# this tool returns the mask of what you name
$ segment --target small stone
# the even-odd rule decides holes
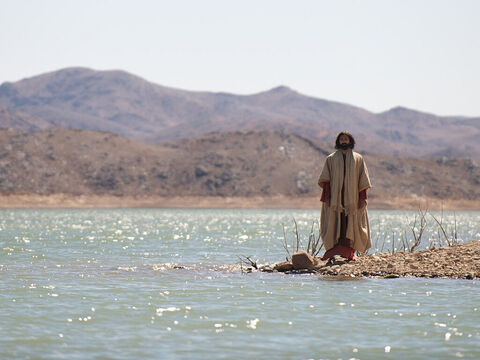
[[[267,264],[268,265],[260,266],[259,269],[260,271],[265,272],[273,272],[274,270],[271,266]]]
[[[312,255],[309,254],[305,251],[299,251],[294,254],[293,253],[292,260],[293,268],[296,270],[306,269],[310,270],[314,268],[315,264],[315,261]]]
[[[294,268],[292,262],[288,261],[284,262],[283,262],[276,264],[273,269],[279,272],[283,272],[292,271]]]
[[[209,171],[208,171],[207,167],[201,164],[200,164],[196,166],[195,171],[195,175],[197,178],[202,177],[206,175],[208,175]]]

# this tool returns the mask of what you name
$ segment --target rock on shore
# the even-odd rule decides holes
[[[317,273],[323,275],[345,277],[384,277],[388,278],[401,277],[415,277],[465,279],[480,279],[480,241],[475,240],[467,243],[435,249],[418,251],[413,253],[399,252],[392,254],[386,253],[375,255],[369,255],[359,256],[356,261],[348,262],[338,258],[332,264],[318,259],[318,263],[312,270],[300,270]],[[293,266],[285,266],[289,263],[279,263],[274,269],[278,271],[291,272],[298,272],[298,270],[293,270]]]

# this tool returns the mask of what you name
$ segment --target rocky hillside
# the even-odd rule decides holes
[[[317,196],[321,193],[316,183],[325,158],[333,149],[326,144],[318,142],[287,132],[253,132],[213,133],[187,140],[178,140],[159,144],[143,143],[104,132],[77,130],[48,130],[36,132],[28,132],[13,130],[0,130],[0,194],[49,194],[64,193],[78,195],[146,196],[150,195],[171,196],[271,196],[275,195],[302,196]],[[365,154],[374,189],[370,192],[372,197],[389,198],[396,196],[423,196],[446,199],[480,199],[480,168],[473,160],[444,158],[430,159],[415,159]]]
[[[441,117],[399,107],[377,114],[346,104],[309,97],[283,86],[261,93],[245,96],[224,93],[194,92],[170,88],[158,85],[122,71],[98,71],[82,68],[70,68],[11,83],[5,83],[0,86],[0,128],[9,128],[21,130],[62,129],[78,129],[107,131],[132,139],[152,142],[195,137],[215,131],[225,133],[263,130],[292,132],[315,141],[330,142],[339,131],[346,129],[354,133],[370,152],[402,156],[468,157],[480,161],[480,118]]]

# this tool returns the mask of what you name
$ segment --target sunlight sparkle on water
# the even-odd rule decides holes
[[[200,210],[119,209],[114,210],[11,210],[0,212],[0,264],[2,291],[0,295],[0,322],[6,334],[0,341],[0,359],[33,358],[43,353],[47,359],[64,353],[64,358],[102,358],[107,350],[110,358],[161,358],[216,359],[212,344],[227,349],[231,358],[245,358],[247,348],[249,358],[259,358],[268,350],[270,358],[353,358],[381,359],[387,350],[397,358],[410,358],[412,353],[421,358],[449,359],[477,354],[480,339],[479,316],[480,290],[478,281],[455,281],[436,279],[374,279],[347,281],[326,280],[315,275],[293,275],[260,273],[242,274],[237,260],[240,255],[271,264],[285,259],[282,223],[291,249],[295,240],[293,217],[297,220],[303,246],[307,242],[312,223],[319,218],[319,211],[286,210]],[[390,230],[399,231],[414,213],[372,211],[370,215],[373,236],[385,236],[385,247],[391,248],[393,237]],[[478,232],[479,214],[459,211],[456,215],[459,239],[470,239]],[[445,212],[444,219],[451,226],[451,214]]]

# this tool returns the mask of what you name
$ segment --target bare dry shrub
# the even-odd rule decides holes
[[[313,221],[308,238],[307,247],[303,248],[301,237],[296,219],[293,217],[294,225],[294,242],[292,247],[294,248],[296,253],[300,250],[304,250],[308,253],[315,258],[323,247],[323,243],[321,241],[320,226],[316,220]],[[287,237],[284,224],[282,224],[284,237],[283,238],[282,244],[287,254],[286,260],[289,261],[291,260],[291,255],[289,250]],[[316,235],[315,228],[316,224],[318,228],[318,235]]]

